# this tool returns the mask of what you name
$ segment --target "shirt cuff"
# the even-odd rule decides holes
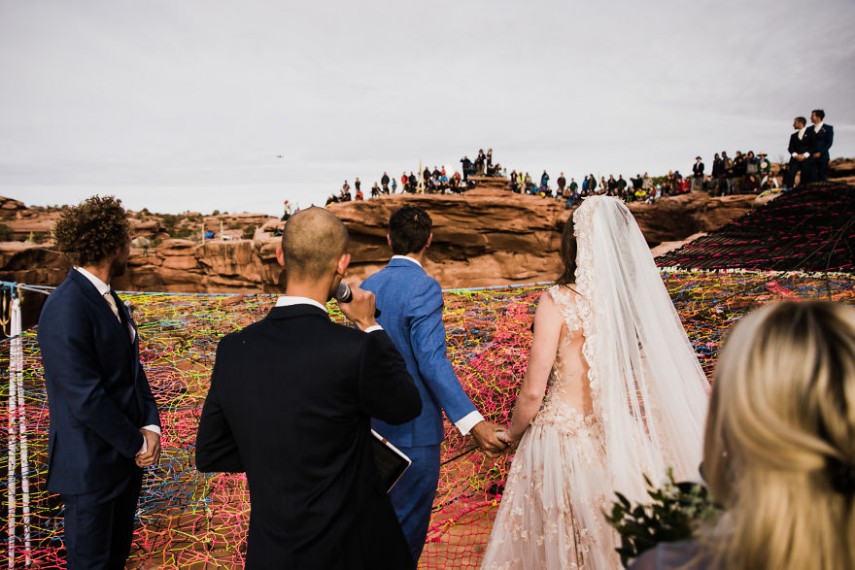
[[[142,428],[143,429],[153,432],[160,436],[162,432],[160,427],[152,424],[153,425],[147,425]],[[146,453],[147,449],[147,442],[144,437],[142,446],[138,454],[142,454]]]
[[[383,327],[378,324],[378,325],[371,326],[366,328],[363,332],[368,333],[370,333],[379,330],[384,330]]]
[[[463,435],[467,435],[473,427],[484,420],[483,416],[476,410],[476,411],[471,412],[456,422],[455,425],[461,433]]]

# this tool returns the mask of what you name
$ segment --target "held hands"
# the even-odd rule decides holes
[[[144,438],[144,446],[143,451],[137,454],[135,460],[138,467],[147,467],[155,464],[159,461],[161,453],[160,437],[157,433],[141,428],[140,431]]]
[[[354,286],[351,287],[352,299],[349,303],[338,302],[341,312],[361,330],[377,325],[375,317],[375,297],[373,293]]]
[[[515,447],[518,442],[512,437],[507,429],[502,429],[496,433],[497,438],[501,441],[507,444],[508,446]]]
[[[499,434],[504,433],[504,428],[492,422],[485,421],[481,421],[472,428],[471,432],[480,450],[489,458],[494,459],[507,450],[508,446],[507,442],[499,438]]]

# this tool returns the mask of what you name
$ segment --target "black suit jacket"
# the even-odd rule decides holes
[[[48,489],[65,494],[87,493],[107,488],[138,472],[133,458],[144,442],[139,429],[146,425],[160,425],[157,408],[139,357],[138,334],[132,343],[128,326],[135,326],[124,304],[114,294],[122,319],[121,323],[93,284],[73,268],[65,280],[48,298],[41,313],[38,328],[38,339],[43,359],[50,417]]]
[[[799,140],[798,135],[798,131],[796,131],[791,135],[788,147],[788,152],[792,155],[794,152],[800,154],[813,152],[812,132],[812,127],[808,127],[805,131],[803,138]]]
[[[196,461],[199,471],[246,472],[251,504],[246,568],[352,569],[369,568],[407,569],[413,565],[406,541],[374,464],[371,449],[370,416],[395,424],[413,420],[421,411],[421,399],[400,355],[384,331],[367,333],[332,323],[322,309],[309,305],[273,308],[265,319],[220,340],[210,390],[204,405],[197,438]]]

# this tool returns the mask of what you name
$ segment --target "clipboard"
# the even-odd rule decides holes
[[[403,453],[377,432],[371,428],[372,442],[372,452],[377,469],[387,493],[389,493],[401,477],[413,462]]]

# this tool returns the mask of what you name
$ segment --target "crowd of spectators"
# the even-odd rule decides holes
[[[529,172],[513,170],[509,173],[498,163],[493,163],[493,149],[479,150],[474,161],[465,156],[461,159],[461,172],[448,172],[445,167],[424,168],[421,173],[404,172],[398,180],[384,172],[379,182],[375,181],[371,189],[370,197],[400,193],[460,193],[472,188],[477,184],[471,177],[508,177],[511,192],[561,200],[568,209],[588,196],[604,194],[618,197],[627,202],[653,203],[661,197],[677,195],[693,191],[705,191],[714,196],[745,194],[756,194],[768,189],[780,187],[779,175],[786,189],[794,185],[796,171],[800,173],[801,182],[811,181],[825,174],[824,162],[833,134],[829,135],[823,149],[812,148],[800,152],[798,144],[820,146],[814,141],[823,140],[824,132],[833,129],[823,123],[824,113],[818,110],[810,115],[816,131],[805,128],[806,120],[797,117],[789,150],[793,158],[776,172],[766,153],[736,151],[732,158],[725,150],[715,154],[709,174],[701,156],[697,156],[690,175],[684,177],[679,170],[670,171],[666,176],[650,177],[646,172],[627,179],[622,175],[596,178],[592,173],[583,177],[579,183],[573,176],[568,180],[562,171],[552,187],[550,174],[545,169],[536,183]],[[326,204],[364,199],[359,178],[354,181],[355,195],[351,195],[349,183],[345,180],[340,192],[329,196]]]
[[[661,196],[670,193],[670,179],[674,179],[676,173],[670,173],[669,177],[651,178],[646,172],[626,179],[620,173],[616,179],[611,173],[607,179],[603,176],[599,180],[592,174],[583,177],[580,184],[573,176],[568,181],[563,171],[559,173],[554,189],[549,183],[551,178],[545,169],[540,177],[540,184],[534,184],[530,173],[513,171],[510,175],[510,188],[512,192],[540,196],[546,198],[553,198],[563,201],[568,209],[589,195],[606,195],[619,197],[626,202],[646,202],[651,203]]]
[[[494,177],[505,176],[507,172],[499,163],[493,163],[493,151],[490,147],[485,154],[484,149],[479,149],[478,153],[474,162],[465,156],[460,160],[462,167],[464,181],[468,181],[470,176],[481,176]]]
[[[783,187],[785,191],[791,190],[796,184],[797,175],[800,184],[825,181],[827,177],[829,150],[833,143],[833,127],[824,123],[825,113],[820,109],[814,109],[810,116],[811,126],[804,117],[796,117],[793,122],[795,132],[791,134],[787,150],[790,157],[789,162],[781,164],[778,173],[773,172],[773,166],[765,152],[758,153],[737,151],[732,158],[724,151],[715,154],[710,175],[706,176],[704,162],[698,156],[693,167],[692,188],[707,191],[712,195],[756,194],[769,189]]]
[[[714,155],[710,176],[706,176],[703,163],[698,156],[693,172],[693,178],[698,189],[706,190],[713,196],[743,194],[756,194],[771,188],[776,188],[780,186],[777,177],[772,174],[772,164],[764,151],[757,154],[750,150],[746,153],[737,150],[732,159],[725,150]]]

